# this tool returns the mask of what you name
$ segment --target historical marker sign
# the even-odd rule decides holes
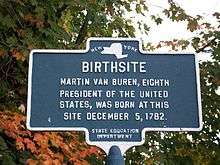
[[[120,144],[132,145],[141,144],[144,140],[144,131],[197,131],[202,129],[200,89],[199,82],[198,64],[194,54],[151,54],[142,51],[142,46],[139,40],[133,39],[92,38],[87,43],[87,50],[33,50],[30,57],[28,100],[28,116],[27,125],[30,130],[82,130],[86,131],[88,143],[98,145],[102,144],[109,145],[116,144],[120,146]]]

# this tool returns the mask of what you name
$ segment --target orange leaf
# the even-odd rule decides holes
[[[56,159],[52,161],[53,165],[62,165],[62,163],[57,159]]]
[[[36,153],[37,151],[35,144],[29,139],[27,138],[25,138],[24,141],[26,144],[27,149],[30,149],[32,153]]]
[[[20,61],[18,60],[24,61],[25,59],[25,58],[22,52],[18,51],[17,49],[13,49],[12,54],[12,56],[16,58],[16,60],[17,60]]]
[[[26,165],[36,165],[37,163],[37,161],[32,159],[29,159],[26,161]]]
[[[42,165],[53,165],[53,160],[52,159],[48,159],[48,160],[42,162]]]
[[[23,139],[21,137],[17,137],[19,138],[16,138],[16,148],[19,150],[24,150],[25,148],[24,144],[23,143]]]
[[[0,49],[0,57],[2,57],[6,54],[5,53],[3,49]]]

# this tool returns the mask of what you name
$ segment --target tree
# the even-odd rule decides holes
[[[148,44],[148,47],[152,49],[160,48],[162,46],[167,46],[174,50],[182,50],[190,46],[194,48],[196,53],[211,53],[212,61],[200,62],[201,90],[202,100],[203,118],[204,124],[202,132],[193,132],[171,133],[166,132],[154,134],[150,133],[146,135],[146,143],[142,146],[136,147],[136,152],[129,151],[127,152],[128,160],[134,164],[176,164],[220,164],[220,147],[219,149],[220,139],[219,135],[220,127],[220,97],[216,92],[216,91],[220,85],[220,45],[220,13],[213,13],[213,17],[215,17],[218,24],[215,28],[211,23],[203,22],[202,16],[197,15],[195,18],[189,15],[177,4],[169,0],[170,8],[166,9],[163,11],[166,16],[173,21],[187,21],[187,29],[193,32],[195,31],[199,34],[189,40],[181,40],[175,39],[171,41],[162,41],[156,45]]]
[[[83,140],[85,136],[81,133],[70,132],[59,133],[55,132],[51,133],[47,132],[31,132],[26,129],[25,122],[25,111],[27,92],[27,78],[28,58],[30,50],[35,48],[39,49],[43,48],[76,49],[84,48],[86,39],[91,36],[111,36],[114,32],[119,36],[130,36],[134,37],[134,28],[129,20],[123,18],[123,12],[131,10],[130,3],[133,1],[113,1],[107,0],[101,1],[91,0],[87,1],[83,0],[50,0],[46,1],[42,0],[6,0],[0,2],[0,85],[0,111],[1,109],[0,132],[0,161],[4,164],[31,164],[35,163],[46,164],[54,163],[55,164],[61,164],[62,162],[74,164],[99,164],[103,162],[97,159],[102,158],[103,153],[96,148],[86,145]],[[135,6],[140,13],[145,6],[142,2]]]
[[[28,56],[31,49],[38,48],[81,49],[85,47],[85,42],[90,36],[101,37],[109,37],[114,36],[119,37],[135,37],[135,29],[131,19],[124,17],[125,13],[134,12],[140,15],[149,15],[147,3],[143,0],[138,1],[132,0],[123,1],[119,0],[114,1],[108,0],[98,1],[100,0],[50,0],[46,1],[40,0],[6,0],[0,2],[0,104],[0,156],[0,161],[4,164],[36,164],[34,163],[48,164],[52,163],[57,164],[67,163],[76,164],[103,164],[102,160],[104,159],[103,153],[97,148],[86,145],[83,139],[83,134],[74,132],[31,132],[26,129],[25,122],[25,109],[27,93],[27,78]],[[142,146],[133,148],[126,153],[127,164],[220,164],[219,136],[220,120],[220,96],[216,94],[216,90],[220,85],[220,26],[214,28],[211,23],[203,22],[203,17],[198,15],[194,17],[189,15],[177,4],[169,0],[169,8],[164,9],[162,16],[153,14],[150,18],[158,24],[163,23],[163,17],[165,16],[173,21],[186,21],[188,30],[192,32],[196,31],[198,35],[189,40],[181,40],[175,39],[171,41],[162,41],[156,45],[149,43],[143,46],[148,50],[153,50],[165,46],[169,46],[175,50],[185,49],[189,46],[193,46],[196,52],[211,52],[213,60],[200,63],[203,112],[204,127],[202,131],[197,133],[188,132],[178,133],[146,133],[146,143]],[[145,35],[150,29],[149,25],[142,22],[138,22],[138,27]],[[219,24],[220,20],[220,13],[215,12],[213,16]]]

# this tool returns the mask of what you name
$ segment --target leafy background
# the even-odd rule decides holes
[[[180,39],[174,39],[170,41],[162,41],[158,43],[146,43],[144,37],[144,50],[153,51],[162,47],[168,47],[173,50],[180,51],[192,46],[196,53],[211,53],[212,60],[200,63],[201,89],[203,113],[204,127],[201,132],[183,132],[179,133],[163,132],[146,133],[146,141],[144,145],[132,148],[126,152],[126,164],[164,164],[175,165],[188,164],[216,165],[220,164],[220,149],[219,145],[220,139],[220,96],[215,92],[220,85],[220,13],[216,12],[211,15],[215,18],[218,25],[214,26],[209,22],[205,21],[204,17],[200,15],[194,16],[189,15],[176,3],[171,0],[168,0],[169,7],[163,9],[163,13],[159,15],[154,15],[149,12],[149,7],[146,0],[113,0],[10,0],[0,0],[0,164],[6,165],[31,164],[56,165],[65,164],[84,165],[88,164],[99,165],[103,164],[106,156],[101,150],[93,146],[88,146],[84,140],[84,134],[80,132],[30,132],[26,127],[27,74],[29,53],[31,49],[81,49],[85,48],[85,42],[90,37],[135,37],[137,27],[143,34],[147,34],[152,27],[144,22],[139,21],[136,29],[132,19],[125,17],[126,13],[135,12],[137,15],[148,16],[158,25],[162,24],[165,17],[174,22],[187,22],[187,30],[196,35],[188,40]]]

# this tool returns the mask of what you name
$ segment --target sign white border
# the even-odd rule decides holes
[[[114,145],[118,146],[121,150],[122,154],[128,149],[133,146],[142,145],[145,141],[145,132],[150,131],[201,131],[203,126],[202,117],[201,93],[200,86],[200,82],[199,63],[197,55],[193,53],[157,53],[147,52],[142,49],[142,42],[140,39],[134,38],[89,38],[87,41],[85,50],[67,50],[45,49],[35,49],[31,51],[29,58],[28,84],[28,89],[27,110],[27,120],[26,124],[28,129],[34,131],[84,131],[86,135],[86,142],[91,145],[95,145],[101,148],[107,153],[108,153],[109,149]],[[32,84],[32,76],[33,58],[33,54],[36,53],[77,53],[79,54],[88,52],[90,48],[90,41],[107,41],[105,40],[113,41],[138,41],[139,43],[139,50],[143,55],[160,54],[191,54],[195,55],[196,80],[197,86],[197,99],[199,119],[199,127],[197,128],[144,128],[141,133],[142,139],[140,142],[132,142],[122,141],[118,142],[112,141],[107,141],[91,142],[89,139],[89,133],[87,128],[79,127],[31,127],[30,123],[31,111],[31,106]]]

